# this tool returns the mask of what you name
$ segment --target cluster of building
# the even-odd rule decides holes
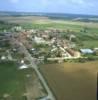
[[[38,30],[30,30],[26,32],[23,32],[22,35],[24,35],[19,37],[23,37],[21,38],[25,37],[25,40],[28,39],[29,43],[27,44],[29,45],[33,45],[28,47],[30,47],[29,49],[33,52],[35,53],[33,54],[38,54],[38,51],[33,46],[34,42],[36,45],[45,45],[49,47],[49,50],[48,50],[46,55],[39,55],[41,54],[37,55],[40,57],[38,58],[42,58],[44,59],[48,53],[47,59],[49,60],[50,59],[54,60],[63,59],[72,59],[76,58],[75,59],[80,57],[81,56],[80,52],[75,50],[72,48],[73,46],[74,45],[69,42],[71,41],[66,40],[62,38],[61,39],[60,33],[63,31],[59,30],[55,30],[51,29],[53,30],[40,30],[42,31]],[[44,47],[41,48],[45,49]],[[29,44],[31,42],[33,43]],[[39,49],[38,47],[37,49]]]
[[[64,32],[62,33],[66,32],[65,30],[53,29],[49,29],[43,30],[33,29],[23,30],[21,27],[17,26],[18,27],[13,27],[13,30],[15,30],[19,31],[18,34],[15,33],[14,37],[16,37],[18,41],[19,41],[23,43],[24,43],[28,50],[31,50],[31,53],[38,56],[36,57],[42,60],[44,60],[46,56],[48,60],[56,60],[61,59],[59,60],[64,59],[62,60],[67,59],[75,59],[80,58],[83,56],[81,55],[90,54],[94,54],[98,55],[98,48],[90,49],[86,48],[85,50],[85,48],[78,50],[74,49],[76,46],[76,44],[72,42],[71,41],[72,38],[76,38],[76,36],[72,34],[70,35],[68,39],[65,39],[61,37],[61,33]],[[44,45],[44,47],[40,47],[35,48],[34,45]],[[7,38],[3,38],[8,40],[12,37],[10,36],[7,36]],[[2,58],[1,56],[1,59],[5,59],[4,55]],[[45,51],[43,55],[42,54],[42,53],[44,51]],[[43,49],[43,50],[42,52],[41,50]],[[5,34],[8,35],[10,34]],[[47,46],[47,50],[46,48]],[[43,48],[41,49],[39,48]]]
[[[40,34],[40,33],[41,32],[37,33],[38,35],[35,34],[33,37],[34,37],[33,40],[38,44],[47,44],[51,47],[50,52],[49,52],[51,56],[47,58],[49,59],[53,59],[51,60],[56,59],[75,59],[80,58],[83,56],[81,55],[86,55],[90,54],[91,55],[95,54],[97,57],[98,53],[98,48],[93,48],[91,49],[87,48],[83,48],[79,50],[78,51],[73,48],[76,47],[76,44],[73,44],[71,41],[72,38],[76,38],[76,36],[71,34],[69,38],[67,40],[60,37],[60,33],[62,33],[62,31],[56,30],[55,31],[51,30],[49,30],[51,31],[48,30],[44,31],[44,32]]]

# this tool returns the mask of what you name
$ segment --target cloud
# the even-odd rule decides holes
[[[89,1],[88,6],[93,7],[95,7],[95,4],[90,2]]]
[[[20,1],[18,0],[10,0],[11,3],[18,3]]]
[[[42,5],[44,6],[48,5],[49,1],[47,0],[41,0]]]
[[[69,0],[69,3],[75,5],[77,5],[81,7],[94,7],[95,6],[95,2],[91,0]]]
[[[71,0],[72,3],[81,4],[85,4],[85,1],[83,0]]]

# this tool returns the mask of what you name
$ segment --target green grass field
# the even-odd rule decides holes
[[[85,46],[82,47],[87,48],[88,47],[92,49],[93,48],[94,48],[98,47],[98,41],[94,40],[96,41],[83,41],[83,45]]]
[[[98,32],[98,30],[97,26],[94,25],[96,24],[91,24],[90,26],[88,22],[88,25],[87,23],[83,25],[80,21],[80,24],[78,24],[79,22],[78,23],[74,23],[73,25],[73,23],[69,21],[69,23],[66,23],[66,20],[65,22],[64,20],[65,23],[62,22],[63,23],[58,23],[54,22],[48,23],[50,22],[44,23],[45,22],[42,23],[38,22],[40,23],[36,22],[28,23],[23,24],[25,23],[20,24],[25,28],[28,29],[33,29],[31,28],[38,29],[44,29],[42,30],[49,29],[53,29],[53,28],[67,30],[68,29],[73,31],[80,32],[81,29],[85,27],[88,27],[88,31],[91,32]]]
[[[0,100],[5,100],[4,97],[4,95],[7,95],[5,94],[9,95],[7,100],[25,100],[23,96],[26,90],[25,89],[26,78],[26,74],[30,73],[29,74],[33,71],[31,69],[25,70],[19,70],[17,64],[14,62],[0,62]]]

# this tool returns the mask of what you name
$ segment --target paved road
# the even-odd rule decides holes
[[[48,94],[48,95],[45,100],[56,100],[53,94],[48,85],[43,77],[43,76],[40,71],[39,71],[37,66],[34,61],[34,59],[25,47],[22,43],[19,43],[22,48],[24,53],[25,53],[29,60],[32,66],[30,66],[34,69],[38,76],[43,85],[46,90]]]

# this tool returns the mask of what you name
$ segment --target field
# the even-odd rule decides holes
[[[24,70],[20,70],[18,69],[18,65],[14,62],[0,62],[0,100],[26,100],[25,96],[26,90],[26,83],[27,85],[29,81],[27,81],[28,79],[26,76],[26,75],[31,74],[33,76],[32,72],[33,70],[29,68],[29,69]],[[30,88],[30,85],[29,86]]]
[[[40,68],[44,76],[53,92],[56,95],[57,99],[58,100],[96,100],[97,83],[97,79],[98,65],[98,61],[94,61],[96,62],[79,63],[71,63],[55,64],[48,64],[40,66],[42,68]]]
[[[76,29],[74,28],[78,29],[82,29],[80,28],[87,26],[85,27],[93,28],[97,30],[98,30],[97,27],[98,29],[98,23],[96,22],[97,23],[91,22],[83,22],[71,20],[67,20],[59,19],[60,20],[55,19],[51,19],[47,17],[37,16],[26,16],[16,17],[18,16],[14,17],[16,16],[10,17],[12,16],[6,16],[8,17],[4,16],[3,17],[1,16],[0,15],[0,20],[10,22],[11,23],[15,23],[20,24],[28,28],[33,28],[35,25],[35,27],[38,26],[38,27],[43,29],[44,28],[57,28],[64,29],[68,28],[71,29],[69,28]],[[43,26],[44,27],[39,27],[39,26]]]
[[[36,20],[43,19],[48,19],[46,17],[42,17],[32,16],[24,16],[20,17],[14,16],[2,16],[4,17],[0,16],[0,20],[5,21],[12,23],[16,23],[20,24],[21,23],[31,23]]]
[[[39,16],[39,19],[34,20],[32,21],[31,19],[31,23],[28,23],[29,21],[28,22],[20,23],[24,28],[28,28],[41,29],[45,30],[46,29],[52,29],[56,28],[54,29],[67,30],[68,29],[73,31],[80,32],[81,29],[85,27],[87,27],[90,32],[95,32],[93,33],[98,32],[98,23],[91,23],[83,22],[73,21],[61,20],[57,20],[45,19],[47,18],[43,19],[41,17],[41,20]]]

